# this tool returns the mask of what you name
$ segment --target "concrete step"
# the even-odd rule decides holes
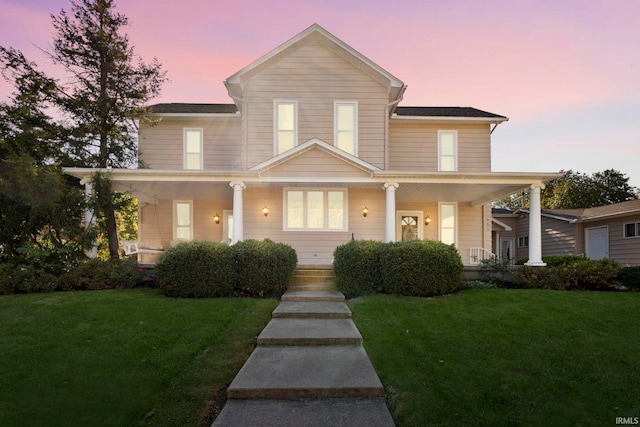
[[[323,319],[340,318],[351,318],[352,314],[347,305],[343,302],[308,301],[298,302],[289,302],[285,301],[280,303],[272,313],[272,318],[319,318]]]
[[[270,321],[257,339],[257,345],[282,345],[286,346],[305,345],[361,345],[363,340],[361,335],[353,321],[350,319],[318,319],[276,318]]]
[[[395,425],[383,399],[321,399],[317,400],[298,400],[294,401],[274,400],[229,400],[213,423],[211,427],[243,427],[250,426],[279,427],[324,427],[328,426],[339,427],[367,426],[372,427],[391,427]]]
[[[340,302],[345,300],[344,296],[341,292],[333,291],[288,291],[281,297],[281,301],[335,301]]]
[[[335,283],[332,281],[328,282],[316,282],[302,283],[298,284],[294,283],[289,284],[288,291],[336,291]]]
[[[347,346],[258,346],[251,355],[228,388],[227,393],[229,399],[276,399],[349,398],[384,398],[383,387],[363,347],[356,345]]]

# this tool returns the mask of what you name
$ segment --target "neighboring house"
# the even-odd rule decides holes
[[[565,255],[583,255],[592,259],[608,258],[616,261],[623,265],[640,265],[640,200],[632,200],[615,204],[587,209],[545,209],[541,210],[542,256]],[[493,245],[502,259],[509,259],[503,248],[510,247],[511,259],[527,258],[529,241],[529,221],[530,213],[528,209],[521,209],[515,212],[493,209],[494,225]]]
[[[300,264],[331,264],[334,249],[354,238],[387,241],[434,239],[457,246],[465,264],[475,264],[493,251],[490,201],[529,188],[535,201],[544,182],[562,175],[555,173],[491,172],[491,134],[507,117],[467,107],[399,107],[406,87],[403,82],[316,24],[306,30],[229,77],[225,83],[233,104],[159,104],[152,107],[159,124],[139,128],[139,156],[146,169],[110,169],[114,188],[135,195],[139,201],[139,245],[165,249],[180,240],[236,241],[268,238],[291,245],[297,252]],[[82,179],[90,192],[91,169],[67,168],[66,172]],[[540,248],[532,247],[530,264],[541,265]],[[158,253],[139,253],[140,262],[154,262]],[[541,237],[540,229],[534,224],[530,235]]]

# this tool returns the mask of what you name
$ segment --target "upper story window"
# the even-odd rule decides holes
[[[199,170],[203,169],[203,129],[195,128],[184,128],[184,156],[183,165],[184,169],[193,170]]]
[[[640,222],[636,222],[638,223],[628,223],[624,224],[624,238],[636,237],[640,237]]]
[[[321,230],[336,231],[347,231],[347,193],[345,189],[284,189],[284,229],[292,231],[317,231]]]
[[[298,120],[297,115],[297,101],[293,100],[274,100],[274,155],[280,154],[297,146],[297,124]]]
[[[174,239],[185,240],[192,240],[193,236],[193,205],[192,201],[174,201]]]
[[[358,128],[358,102],[340,102],[336,101],[334,104],[334,139],[336,147],[357,157],[358,136],[357,132]]]
[[[458,171],[457,150],[457,131],[453,130],[452,131],[446,130],[438,130],[438,171]]]

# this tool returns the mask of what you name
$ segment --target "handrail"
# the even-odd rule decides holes
[[[471,247],[470,250],[469,261],[470,265],[480,265],[484,260],[495,259],[496,255],[490,251],[481,247]]]

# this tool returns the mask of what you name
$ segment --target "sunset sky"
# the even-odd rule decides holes
[[[407,0],[400,2],[385,0],[167,0],[116,0],[117,10],[129,18],[128,34],[138,53],[146,62],[157,56],[171,79],[156,102],[230,103],[223,80],[316,22],[408,85],[402,106],[470,106],[510,117],[493,132],[493,171],[546,171],[572,170],[590,174],[612,168],[628,175],[633,186],[640,186],[640,0]],[[16,47],[45,71],[52,68],[38,48],[48,48],[53,32],[49,15],[71,7],[69,0],[0,0],[0,45]],[[6,101],[12,87],[0,79],[0,101]]]

